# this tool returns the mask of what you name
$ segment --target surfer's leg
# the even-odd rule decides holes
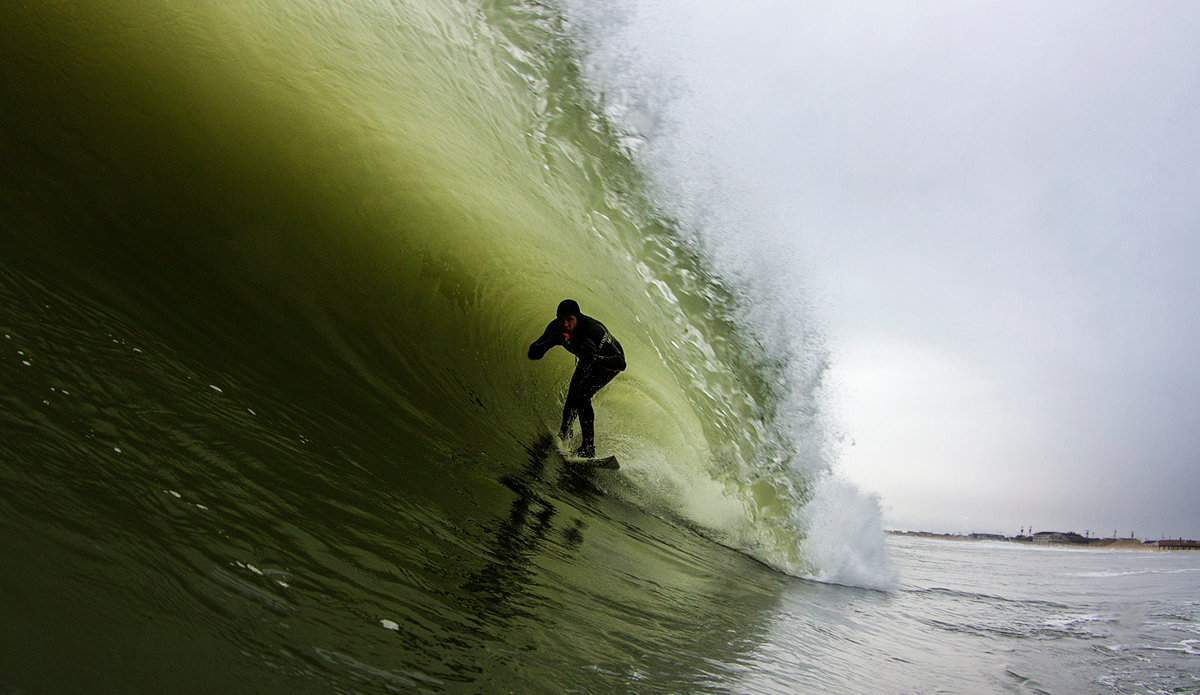
[[[564,406],[562,420],[559,433],[559,438],[565,442],[570,438],[571,432],[571,428],[576,417],[576,410],[569,397]]]
[[[578,451],[580,456],[587,458],[594,457],[594,411],[592,407],[590,397],[583,399],[578,409],[582,438],[581,445]]]
[[[581,425],[582,441],[579,450],[580,455],[588,458],[595,456],[594,437],[594,411],[590,399],[605,385],[614,378],[618,372],[604,369],[593,369],[585,378],[580,381],[578,390],[574,389],[568,394],[568,403],[573,403]],[[572,402],[572,395],[576,396]]]
[[[581,401],[586,401],[591,395],[587,393],[590,371],[577,367],[572,377],[563,410],[562,423],[560,427],[559,438],[565,442],[570,438],[572,425],[579,414],[579,406]]]

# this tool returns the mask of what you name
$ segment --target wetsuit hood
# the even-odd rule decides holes
[[[557,306],[556,316],[560,319],[570,316],[580,316],[581,312],[578,304],[575,300],[569,299],[565,299]]]

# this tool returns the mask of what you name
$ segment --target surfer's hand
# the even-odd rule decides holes
[[[564,345],[569,339],[569,334],[562,332],[557,332],[552,335],[551,341],[555,345]]]

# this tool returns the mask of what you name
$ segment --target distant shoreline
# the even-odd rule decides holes
[[[1118,550],[1179,551],[1200,551],[1200,541],[1179,539],[1175,540],[1144,541],[1134,538],[1086,538],[1074,533],[1050,532],[1040,532],[1031,536],[1019,536],[1009,537],[997,534],[944,534],[920,531],[887,530],[888,535],[926,538],[938,540],[969,541],[1000,541],[1034,546],[1077,547]]]

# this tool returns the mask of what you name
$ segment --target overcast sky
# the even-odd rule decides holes
[[[698,179],[703,169],[725,190],[729,236],[750,254],[796,259],[791,282],[801,285],[828,333],[833,356],[833,408],[848,439],[838,463],[842,474],[882,499],[885,524],[898,528],[1016,533],[1020,528],[1200,538],[1200,268],[1200,2],[795,2],[687,0],[617,0],[589,19],[603,26],[604,48],[597,60],[643,93],[646,118],[638,124]]]

